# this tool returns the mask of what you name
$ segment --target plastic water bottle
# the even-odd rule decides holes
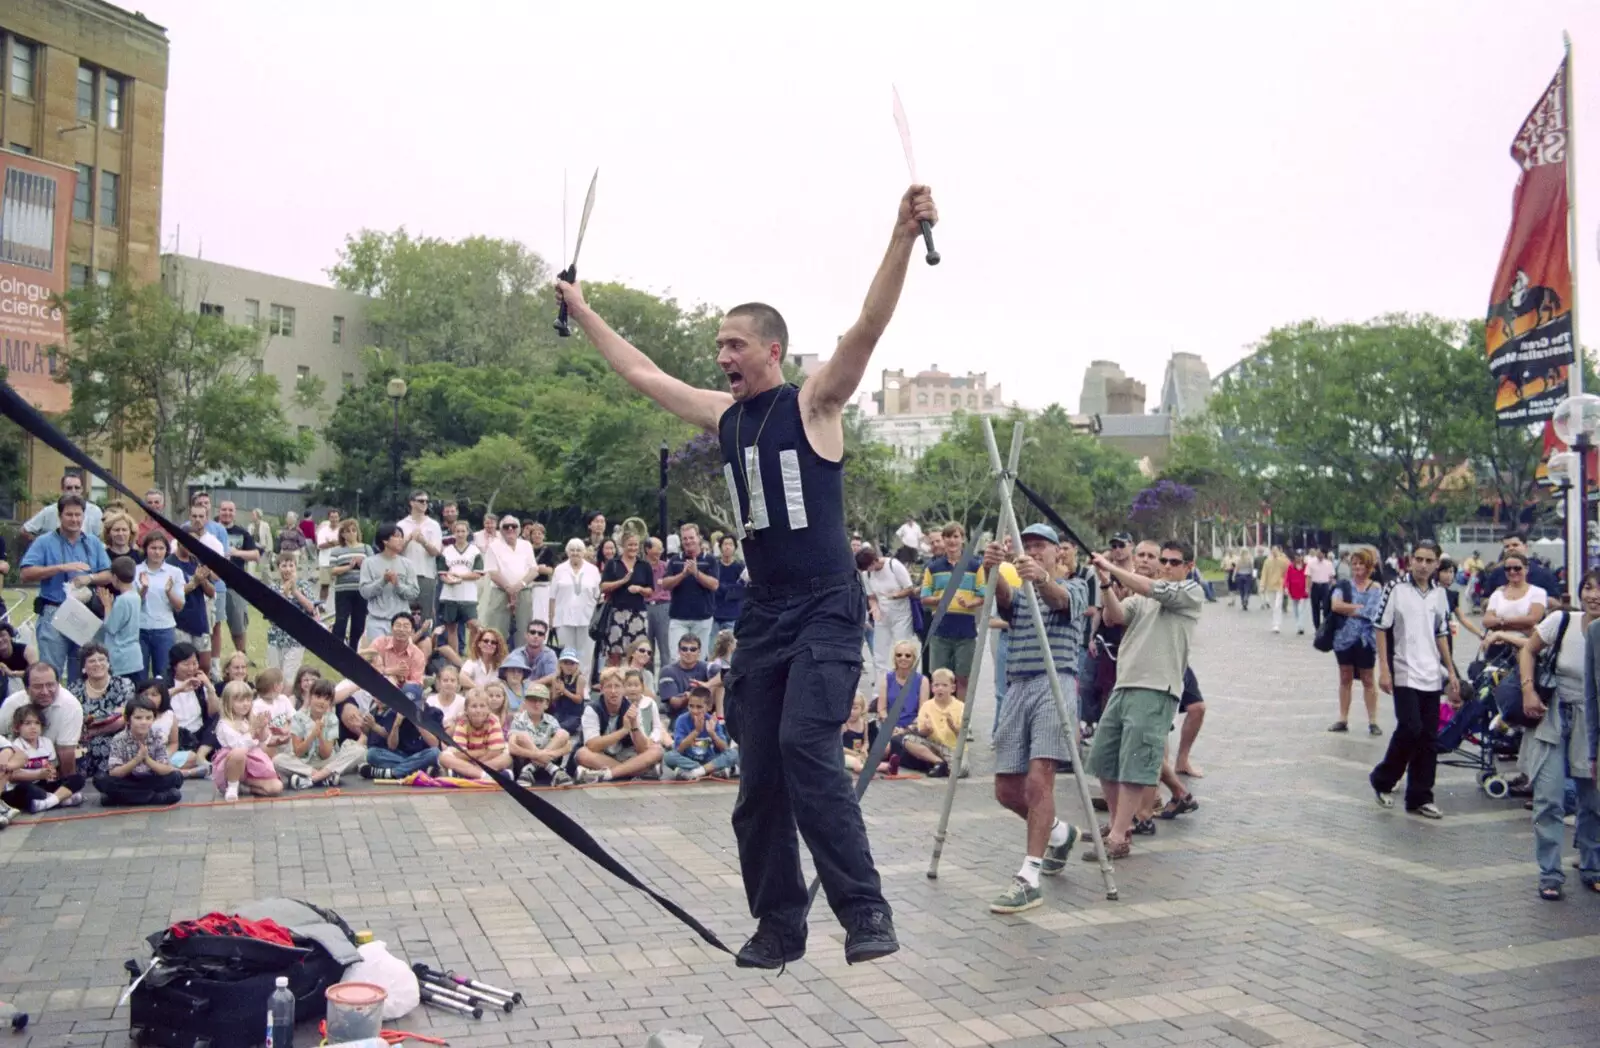
[[[269,1001],[265,1047],[270,1048],[293,1048],[293,1029],[295,1021],[295,997],[288,987],[288,978],[280,975],[276,980],[276,987]]]

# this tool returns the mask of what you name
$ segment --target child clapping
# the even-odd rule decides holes
[[[722,721],[712,711],[711,689],[703,683],[696,683],[690,687],[686,711],[678,716],[674,729],[674,746],[664,757],[667,779],[697,780],[709,774],[721,778],[737,777],[738,753],[731,746]]]
[[[508,743],[510,753],[520,768],[517,781],[528,786],[546,784],[559,787],[573,785],[573,780],[565,766],[572,749],[572,738],[547,711],[550,691],[543,685],[533,684],[529,689],[522,707],[513,718]]]

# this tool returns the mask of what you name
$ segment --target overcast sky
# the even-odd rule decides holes
[[[795,352],[827,351],[856,315],[908,178],[892,117],[891,83],[898,85],[914,131],[919,177],[933,186],[941,211],[938,269],[916,262],[875,366],[986,372],[1024,406],[1076,405],[1087,362],[1110,358],[1147,383],[1152,406],[1171,351],[1197,351],[1216,375],[1271,327],[1309,317],[1360,320],[1393,310],[1481,317],[1507,226],[1515,171],[1508,143],[1559,63],[1563,27],[1575,36],[1582,304],[1600,290],[1600,5],[1577,2],[1164,3],[1000,5],[901,3],[720,4],[423,2],[416,0],[136,0],[171,40],[163,214],[164,247],[239,266],[323,283],[346,233],[368,226],[454,238],[475,234],[518,239],[552,260],[560,253],[563,169],[576,213],[591,170],[601,167],[599,192],[580,273],[725,307],[760,298],[786,313]],[[1600,312],[1582,331],[1600,341]]]

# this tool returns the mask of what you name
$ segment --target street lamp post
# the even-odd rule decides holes
[[[396,377],[390,379],[386,386],[386,394],[393,404],[393,430],[391,444],[392,489],[396,499],[400,499],[400,445],[399,416],[400,404],[407,394],[407,384],[404,379]]]
[[[1595,446],[1593,440],[1595,433],[1600,430],[1600,396],[1581,392],[1570,396],[1557,405],[1552,420],[1552,427],[1556,437],[1571,449],[1572,458],[1565,461],[1562,471],[1572,486],[1568,500],[1567,533],[1568,591],[1574,606],[1578,601],[1578,587],[1589,562],[1588,526],[1590,517],[1588,491],[1588,453]],[[1560,456],[1552,456],[1553,463]]]

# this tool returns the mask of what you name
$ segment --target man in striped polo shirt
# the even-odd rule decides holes
[[[947,588],[953,584],[957,591],[937,629],[928,639],[929,671],[948,668],[956,677],[956,697],[965,702],[977,635],[976,613],[984,604],[982,593],[985,582],[980,570],[979,558],[973,557],[958,569],[953,560],[960,557],[965,544],[964,528],[958,523],[951,522],[942,529],[943,552],[930,558],[923,575],[921,597],[927,616],[931,619]]]
[[[1011,553],[1010,542],[988,544],[983,559],[987,577],[994,580],[998,615],[1009,622],[1006,696],[994,737],[996,801],[1027,821],[1026,859],[1010,885],[990,903],[991,912],[1005,914],[1026,911],[1042,904],[1039,875],[1059,875],[1079,834],[1077,828],[1056,819],[1054,785],[1059,763],[1071,758],[1067,738],[1049,682],[1045,661],[1048,653],[1064,689],[1074,690],[1089,594],[1084,580],[1070,575],[1062,559],[1059,536],[1049,525],[1033,524],[1021,532],[1023,551],[1015,560],[1016,574],[1032,586],[1042,604],[1045,637],[1039,637],[1027,591],[1013,588],[997,568]]]

